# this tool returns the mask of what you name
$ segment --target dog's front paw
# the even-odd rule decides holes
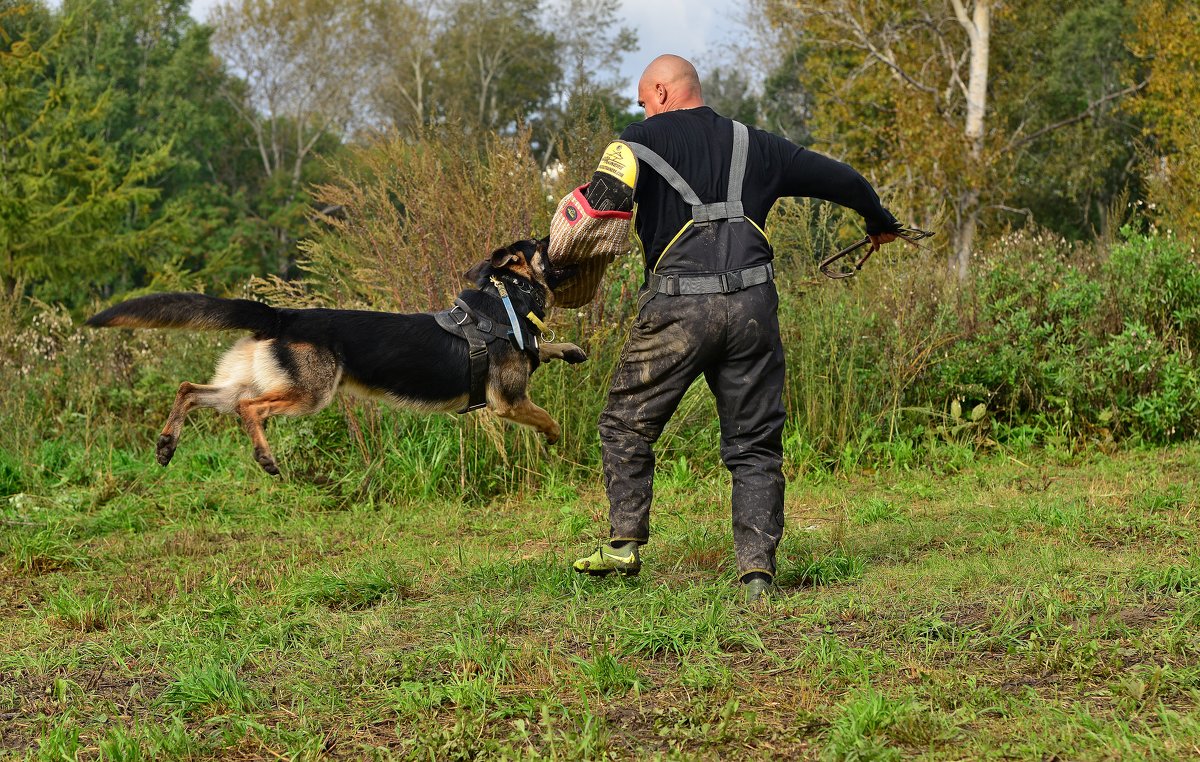
[[[268,453],[256,450],[255,455],[255,461],[269,474],[273,476],[278,476],[280,471],[273,457]]]
[[[564,361],[570,364],[577,364],[586,361],[588,357],[584,350],[576,345],[570,344],[563,352],[562,356]]]

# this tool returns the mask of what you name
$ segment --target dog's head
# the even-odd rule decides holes
[[[464,277],[479,287],[483,287],[491,276],[504,273],[520,278],[536,286],[549,298],[556,286],[571,275],[566,268],[552,267],[547,256],[549,237],[537,240],[532,239],[517,241],[492,253],[488,259],[476,265],[466,272]]]

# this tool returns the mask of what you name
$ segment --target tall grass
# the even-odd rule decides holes
[[[1032,231],[1012,234],[986,245],[968,289],[953,291],[944,278],[941,250],[887,246],[853,280],[828,282],[815,269],[821,256],[857,235],[855,216],[830,205],[800,200],[780,203],[766,226],[777,251],[781,330],[787,361],[785,456],[788,474],[885,464],[905,467],[932,459],[956,468],[980,448],[1132,439],[1156,443],[1191,436],[1200,430],[1200,369],[1192,349],[1200,338],[1200,285],[1190,252],[1171,240],[1133,235],[1092,246],[1074,245]],[[355,149],[329,185],[315,189],[322,208],[338,207],[339,214],[314,220],[299,282],[254,281],[249,290],[280,304],[441,310],[463,286],[461,274],[500,244],[543,233],[557,198],[588,176],[608,134],[581,121],[561,174],[547,178],[533,158],[527,133],[498,137],[481,153],[462,144],[451,130],[433,130],[413,140],[384,135]],[[583,309],[554,311],[549,324],[560,338],[584,345],[591,359],[580,366],[543,365],[532,379],[531,396],[560,422],[564,435],[555,447],[488,414],[420,416],[349,401],[312,418],[273,421],[269,435],[286,474],[348,499],[374,501],[447,495],[474,501],[554,484],[599,484],[599,444],[595,426],[633,314],[642,263],[633,252],[612,265],[598,299]],[[11,496],[44,484],[65,488],[107,480],[118,491],[131,460],[148,456],[180,380],[203,381],[230,338],[165,332],[90,331],[59,306],[0,300],[0,421],[0,491]],[[662,460],[702,475],[719,469],[719,430],[709,392],[699,383],[686,396],[658,446]],[[200,410],[190,418],[177,458],[212,478],[248,458],[248,445],[233,423]],[[17,565],[61,562],[29,551]]]

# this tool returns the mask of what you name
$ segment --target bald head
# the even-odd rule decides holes
[[[639,105],[644,107],[647,118],[663,112],[679,109],[693,108],[704,105],[699,78],[695,68],[689,61],[676,55],[666,54],[655,58],[645,69],[639,81],[638,88]]]

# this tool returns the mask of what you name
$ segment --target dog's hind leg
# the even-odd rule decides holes
[[[270,393],[254,398],[243,399],[236,405],[236,411],[243,423],[243,427],[254,443],[254,459],[270,475],[279,475],[280,471],[265,437],[264,422],[270,415],[300,415],[314,411],[323,405],[315,404],[312,395],[299,390],[292,389],[284,392]]]
[[[181,383],[171,412],[156,445],[156,459],[160,465],[165,466],[169,464],[178,445],[182,427],[187,414],[196,407],[218,407],[228,391],[222,386],[194,384],[186,381]]]

